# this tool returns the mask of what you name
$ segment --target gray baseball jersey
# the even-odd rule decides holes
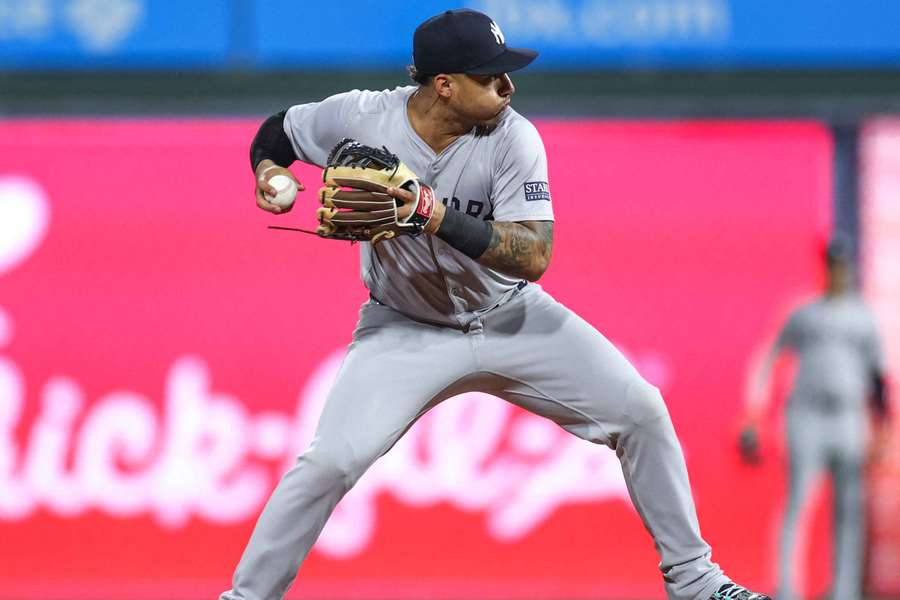
[[[822,410],[862,409],[871,383],[873,370],[882,371],[883,359],[875,320],[870,310],[857,295],[847,294],[837,297],[824,297],[798,308],[788,319],[776,342],[776,349],[790,348],[798,354],[799,368],[792,395],[792,402],[813,403]]]
[[[356,90],[332,96],[321,102],[294,106],[286,112],[285,130],[299,159],[323,167],[329,152],[339,140],[347,136],[374,147],[386,146],[435,191],[437,199],[476,218],[503,221],[553,220],[544,146],[533,124],[510,108],[505,111],[498,125],[489,131],[475,130],[459,138],[438,155],[416,134],[407,117],[406,103],[416,88],[410,86],[377,92]],[[375,246],[361,243],[361,278],[375,299],[418,320],[459,327],[465,326],[477,315],[506,300],[521,281],[484,266],[457,251],[435,236],[424,235],[413,238],[406,236]]]
[[[539,288],[480,265],[433,236],[398,237],[377,245],[361,244],[361,274],[374,299],[363,305],[351,345],[324,406],[313,442],[281,480],[262,513],[234,575],[233,588],[220,595],[222,600],[274,600],[282,598],[338,501],[378,457],[385,453],[421,415],[443,400],[468,391],[487,392],[550,419],[578,437],[615,448],[633,503],[655,541],[668,597],[674,600],[705,600],[727,580],[701,537],[682,452],[662,397],[603,335]],[[322,166],[331,148],[345,135],[370,146],[386,146],[431,186],[446,204],[478,218],[505,221],[552,220],[545,151],[533,125],[509,108],[492,131],[473,130],[436,155],[411,127],[405,109],[414,87],[382,92],[353,91],[289,109],[284,127],[300,160]]]

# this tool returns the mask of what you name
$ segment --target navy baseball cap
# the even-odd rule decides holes
[[[433,75],[441,73],[492,74],[506,73],[523,68],[533,61],[539,53],[529,49],[507,47],[504,35],[497,24],[487,15],[471,9],[458,9],[445,12],[431,17],[416,28],[413,39],[413,57],[416,70],[424,75]]]

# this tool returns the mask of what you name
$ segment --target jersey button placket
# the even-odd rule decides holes
[[[461,323],[468,322],[470,317],[468,310],[468,307],[462,295],[461,288],[451,283],[448,288],[449,298],[450,301],[454,307],[456,313],[456,317]]]

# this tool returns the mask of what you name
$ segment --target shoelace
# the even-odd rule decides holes
[[[751,592],[745,588],[735,584],[725,584],[714,594],[711,600],[753,600],[757,598],[762,598],[762,596]]]

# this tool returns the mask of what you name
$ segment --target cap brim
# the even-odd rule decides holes
[[[474,68],[464,71],[469,74],[487,75],[512,72],[523,68],[527,66],[538,56],[538,52],[533,50],[521,48],[509,48],[507,47],[505,51],[487,62]]]

